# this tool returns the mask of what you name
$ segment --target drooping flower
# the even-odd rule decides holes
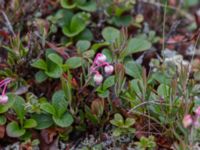
[[[96,84],[101,84],[103,80],[103,76],[99,73],[96,73],[93,78]]]
[[[100,53],[99,52],[96,56],[95,61],[94,59],[94,63],[98,65],[105,62],[107,58],[106,57],[104,54]]]
[[[94,75],[93,78],[96,84],[101,84],[103,80],[103,74],[99,73],[100,69],[104,67],[104,72],[105,70],[106,75],[109,75],[113,73],[114,67],[108,62],[105,60],[107,59],[105,55],[101,53],[98,53],[95,58],[91,67],[90,68],[90,72],[91,76],[92,74]]]
[[[6,95],[0,95],[0,104],[6,104],[8,101],[8,96]]]
[[[1,81],[0,82],[0,88],[4,89],[2,90],[2,94],[0,96],[0,104],[6,104],[8,101],[8,96],[6,94],[7,85],[11,82],[11,79],[9,78],[7,78]]]
[[[182,121],[184,127],[186,128],[192,125],[193,121],[192,116],[188,114],[189,115],[185,115]]]
[[[114,69],[115,68],[111,65],[108,65],[104,67],[104,70],[107,75],[109,75],[113,73]]]

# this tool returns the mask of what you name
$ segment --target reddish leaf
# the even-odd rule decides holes
[[[4,138],[5,134],[5,126],[2,126],[1,124],[0,129],[0,139],[3,138]]]
[[[9,40],[9,33],[3,30],[0,30],[0,37],[3,37],[6,41]]]
[[[91,109],[92,113],[98,116],[102,115],[104,110],[104,100],[99,99],[95,99],[92,103],[91,105]]]
[[[196,11],[195,16],[196,23],[199,28],[200,26],[200,9]]]
[[[172,6],[176,6],[177,5],[177,1],[175,0],[169,0],[169,5]]]
[[[53,128],[48,128],[50,129],[46,129],[42,130],[41,135],[42,139],[44,140],[46,144],[48,144],[52,143],[54,139],[57,135],[57,131]]]
[[[58,53],[65,58],[68,58],[69,56],[67,52],[66,53],[67,48],[65,47],[58,47],[53,43],[47,42],[47,45]]]

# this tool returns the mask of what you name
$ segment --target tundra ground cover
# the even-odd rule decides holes
[[[55,149],[93,149],[127,149],[150,150],[170,149],[181,150],[198,149],[200,134],[200,62],[199,55],[200,47],[199,43],[200,33],[200,3],[196,0],[186,0],[182,1],[174,0],[149,1],[143,0],[37,0],[30,1],[20,0],[2,1],[0,3],[0,92],[0,149],[40,149],[44,150]]]

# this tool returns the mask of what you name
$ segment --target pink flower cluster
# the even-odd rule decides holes
[[[0,104],[6,104],[8,101],[8,96],[6,94],[6,90],[7,86],[11,81],[11,79],[9,78],[7,78],[1,81],[0,82],[0,88],[4,89],[2,90],[2,94],[0,96]]]
[[[106,58],[107,59],[105,55],[101,53],[98,53],[96,56],[90,69],[90,73],[94,74],[94,77],[93,78],[96,84],[98,84],[98,85],[102,83],[103,79],[103,77],[101,73],[99,71],[100,68],[104,67],[104,71],[106,74],[107,75],[111,75],[113,73],[114,69],[113,65],[109,64],[111,63],[106,62]]]
[[[200,119],[200,106],[196,108],[198,109],[195,110],[195,116],[193,116],[189,114],[185,115],[182,121],[184,127],[187,128],[193,125],[197,128],[199,128],[200,126],[200,121],[199,123]]]

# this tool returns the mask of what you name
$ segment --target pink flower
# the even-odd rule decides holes
[[[8,96],[6,95],[1,95],[0,98],[0,104],[6,104],[8,101]]]
[[[4,104],[8,102],[8,96],[6,94],[6,90],[7,86],[11,81],[11,79],[9,78],[7,78],[1,81],[0,82],[0,88],[3,87],[3,90],[1,95],[0,96],[0,104]]]
[[[108,65],[104,67],[104,70],[107,75],[109,75],[113,73],[114,69],[115,68],[111,65]]]
[[[200,116],[200,105],[199,107],[197,107],[196,111],[195,109],[195,113],[199,118]]]
[[[103,76],[99,73],[96,73],[93,78],[96,84],[101,84],[103,80]]]
[[[192,125],[193,121],[192,116],[188,114],[189,115],[185,115],[182,121],[184,127],[186,128]]]
[[[96,63],[98,65],[105,62],[106,60],[107,59],[105,55],[101,53],[98,53],[94,61],[94,63]]]
[[[90,75],[94,75],[93,78],[96,83],[97,84],[98,84],[102,83],[103,79],[102,73],[101,75],[99,72],[104,67],[105,74],[106,73],[108,75],[112,74],[114,70],[114,68],[111,64],[110,66],[110,63],[106,62],[106,58],[107,59],[105,55],[101,53],[98,53],[95,58],[91,67],[90,68]]]

